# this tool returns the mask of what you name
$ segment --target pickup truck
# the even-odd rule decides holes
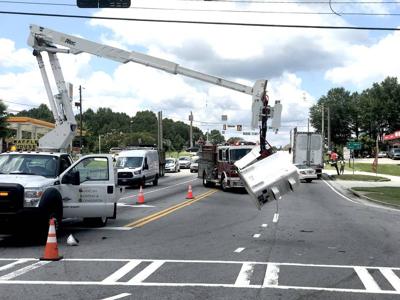
[[[104,226],[109,218],[116,219],[117,203],[121,191],[116,184],[116,178],[111,155],[103,154],[84,156],[74,163],[68,154],[53,152],[12,152],[0,154],[0,233],[14,233],[22,227],[34,229],[36,233],[46,234],[50,218],[54,217],[56,221],[56,228],[60,225],[63,218],[82,218],[94,226]]]

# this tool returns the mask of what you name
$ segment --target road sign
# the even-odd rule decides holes
[[[343,156],[344,160],[349,160],[350,158],[350,149],[349,149],[345,147],[343,149]]]
[[[351,150],[361,150],[362,146],[362,143],[360,142],[356,142],[352,141],[347,143],[347,148]]]

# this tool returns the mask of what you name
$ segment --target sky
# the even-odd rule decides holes
[[[279,99],[283,106],[281,129],[276,133],[268,130],[267,139],[273,146],[281,146],[289,144],[289,131],[296,126],[301,130],[306,130],[309,108],[332,88],[343,87],[352,92],[361,91],[389,76],[398,77],[400,72],[400,31],[395,31],[289,28],[278,27],[187,24],[143,21],[122,21],[95,19],[64,18],[8,14],[0,13],[0,95],[11,112],[29,109],[48,102],[40,72],[31,49],[26,43],[31,23],[126,50],[140,52],[177,63],[181,66],[250,86],[260,79],[268,80],[267,90],[271,105]],[[83,110],[104,107],[133,116],[141,110],[163,111],[163,116],[188,123],[188,116],[192,110],[194,117],[194,125],[205,131],[215,129],[222,130],[221,115],[228,115],[227,124],[242,125],[245,132],[251,132],[251,96],[245,94],[178,75],[174,75],[134,63],[122,64],[84,53],[79,55],[58,54],[65,79],[74,85],[74,101],[77,101],[79,84],[83,87]],[[325,26],[400,27],[400,2],[390,3],[378,0],[338,3],[332,0],[331,9],[328,1],[311,1],[297,0],[285,1],[259,0],[255,1],[243,0],[208,1],[192,0],[132,0],[130,9],[78,9],[75,1],[65,0],[28,1],[0,1],[0,12],[13,12],[59,14],[154,20],[181,20],[251,24],[273,24]],[[246,136],[230,127],[225,133],[225,137],[240,136],[248,140],[255,140],[258,135]]]

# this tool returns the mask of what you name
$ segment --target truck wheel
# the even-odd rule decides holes
[[[106,217],[97,217],[93,218],[84,218],[84,220],[83,220],[85,224],[91,227],[103,227],[107,224],[108,218]]]
[[[228,188],[227,184],[225,180],[224,175],[221,179],[220,186],[221,186],[221,190],[225,192],[227,192]]]
[[[153,181],[153,185],[156,186],[158,185],[158,176],[156,173],[155,179]]]
[[[39,230],[38,235],[41,241],[45,242],[47,238],[49,227],[49,223],[51,218],[55,218],[55,227],[57,232],[61,226],[62,219],[63,213],[62,202],[62,198],[60,194],[57,190],[53,189],[47,189],[44,193],[40,202],[39,207],[42,213],[41,214],[39,224]]]

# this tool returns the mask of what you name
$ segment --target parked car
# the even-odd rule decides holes
[[[180,165],[177,159],[175,158],[166,158],[165,171],[168,172],[180,172]]]
[[[388,156],[387,154],[388,153],[384,151],[380,151],[378,154],[378,158],[384,158]]]
[[[179,158],[179,162],[180,168],[185,169],[189,169],[190,167],[191,161],[190,157],[184,156],[186,157],[181,157]]]
[[[400,148],[395,148],[391,150],[390,154],[390,158],[393,159],[400,159]]]
[[[299,176],[299,179],[302,180],[306,181],[308,183],[312,182],[313,179],[318,179],[318,177],[315,169],[312,168],[306,165],[294,165],[297,167]]]
[[[193,156],[191,161],[190,168],[190,172],[197,173],[198,171],[198,165],[199,157],[197,156],[194,157]]]

